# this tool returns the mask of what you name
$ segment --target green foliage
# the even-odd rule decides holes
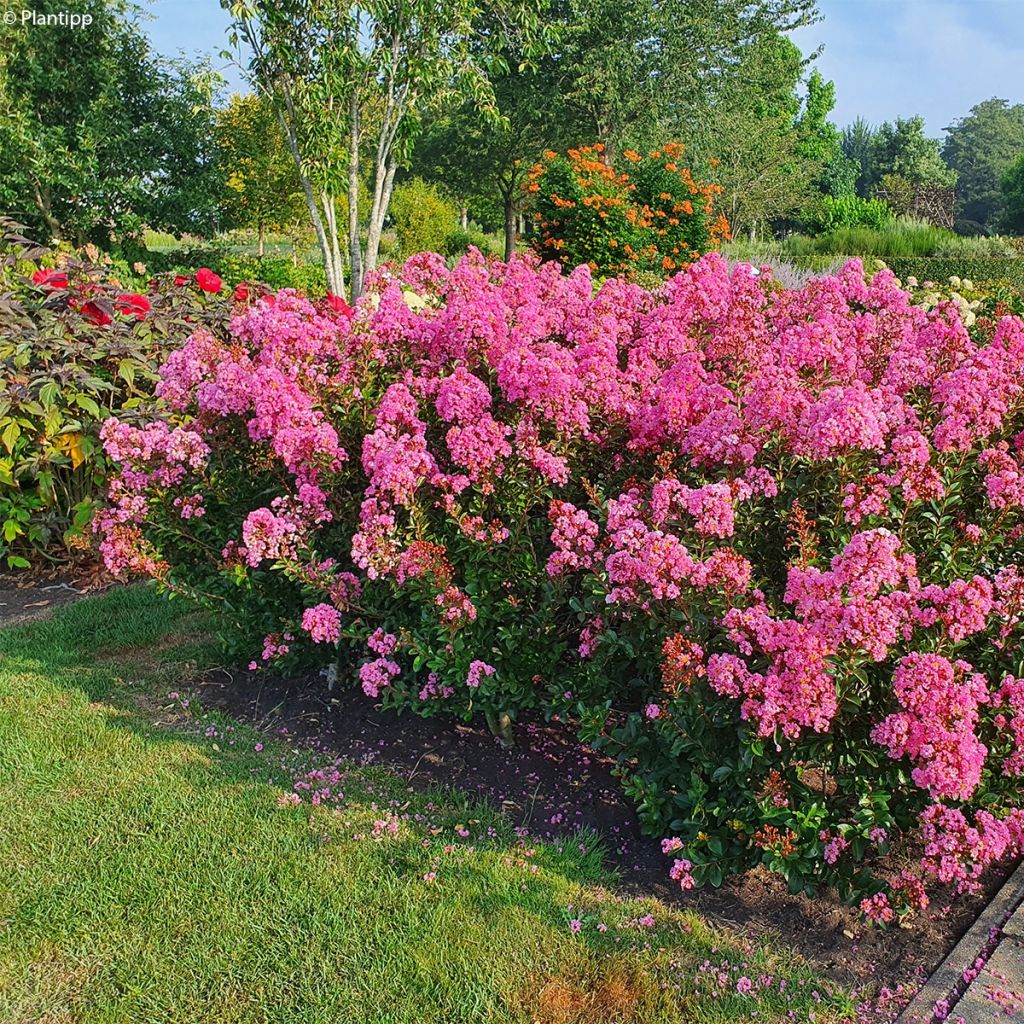
[[[250,94],[243,96],[235,94],[225,108],[218,112],[216,125],[219,162],[226,186],[222,208],[224,216],[222,226],[255,228],[259,233],[261,247],[265,230],[283,228],[301,219],[306,213],[305,201],[294,160],[288,150],[283,130],[272,106],[265,98]]]
[[[400,251],[405,257],[420,252],[440,252],[457,224],[457,212],[451,201],[444,197],[437,186],[427,183],[418,177],[397,185],[391,198],[390,213],[398,238]]]
[[[153,265],[162,271],[191,274],[197,266],[207,266],[231,285],[243,282],[259,282],[274,289],[293,288],[312,297],[322,296],[327,287],[322,265],[302,263],[296,264],[289,258],[261,258],[222,250],[200,248],[174,251],[162,260],[153,261]]]
[[[32,8],[37,18],[0,25],[0,209],[12,212],[40,236],[106,243],[114,236],[139,231],[143,224],[180,230],[205,230],[214,224],[221,181],[214,162],[209,76],[205,68],[157,60],[136,22],[138,9],[120,0],[88,0],[75,6],[75,13],[93,18],[87,29],[43,22],[43,17],[66,10],[57,0],[42,0]]]
[[[918,186],[953,186],[958,176],[942,159],[938,141],[925,136],[923,118],[919,117],[899,118],[893,123],[886,122],[876,128],[859,118],[844,130],[841,143],[844,154],[857,166],[856,193],[863,198],[869,198],[877,188],[884,187],[883,178],[893,176],[888,188],[899,191],[901,187],[912,192]]]
[[[876,189],[885,196],[885,201],[894,212],[902,218],[912,218],[918,186],[910,179],[902,174],[887,173],[882,175]]]
[[[841,134],[828,117],[835,105],[835,89],[833,81],[826,81],[816,69],[808,79],[806,96],[796,127],[798,139],[797,152],[800,157],[819,170],[815,185],[825,196],[844,198],[854,195],[858,166],[843,153]]]
[[[0,258],[0,532],[0,557],[10,565],[24,565],[27,550],[55,546],[70,550],[89,545],[83,534],[107,474],[107,462],[99,443],[99,427],[109,415],[127,415],[151,398],[157,367],[190,327],[225,323],[229,310],[225,302],[164,280],[145,290],[146,313],[138,318],[122,298],[131,291],[109,267],[64,255],[58,265],[66,283],[36,284],[30,279],[40,262],[53,263],[54,255],[22,237],[6,222]]]
[[[974,245],[976,254],[985,240],[964,239],[947,230],[933,226],[926,222],[902,217],[887,221],[877,227],[857,225],[838,225],[813,237],[795,235],[783,240],[783,251],[787,256],[798,257],[816,253],[823,253],[852,256],[857,255],[885,258],[893,256],[933,256],[941,254],[945,247],[960,246],[960,252],[965,253]]]
[[[529,167],[548,149],[570,144],[577,127],[570,125],[558,65],[547,55],[520,71],[513,59],[507,69],[492,76],[499,121],[485,115],[471,101],[430,121],[419,141],[412,161],[414,169],[494,228],[502,228],[505,233],[505,255],[511,254],[515,245],[515,217],[524,207],[523,185]]]
[[[1012,217],[1000,224],[1005,193],[1001,191],[1001,181],[1015,160],[1024,150],[1024,104],[1009,105],[1006,100],[991,98],[971,108],[970,113],[950,126],[942,151],[944,159],[957,173],[957,207],[959,216],[990,229],[1001,226],[1014,231]]]
[[[471,246],[477,248],[485,255],[499,255],[492,242],[491,237],[480,231],[470,229],[466,230],[459,228],[447,235],[438,251],[443,255],[450,258],[458,257],[464,254]]]
[[[1017,158],[1006,170],[1002,176],[1000,182],[1004,212],[1003,221],[1008,229],[1019,234],[1024,234],[1024,151]]]
[[[855,195],[847,195],[838,196],[826,195],[815,205],[807,226],[814,232],[827,232],[837,228],[858,227],[881,229],[893,219],[892,211],[886,202],[876,199],[865,200]]]
[[[841,145],[843,153],[855,168],[855,178],[854,185],[857,195],[863,198],[869,198],[874,181],[874,145],[877,129],[862,118],[858,118],[843,130],[841,138]]]
[[[891,174],[904,178],[914,185],[953,186],[957,179],[956,172],[945,164],[940,153],[938,141],[924,136],[924,118],[916,116],[907,119],[899,118],[892,124],[886,122],[882,124],[873,138],[872,147],[872,172],[870,179],[872,184],[878,184],[884,175]]]
[[[682,138],[701,159],[718,154],[719,130],[715,115],[724,97],[746,93],[748,102],[777,93],[776,69],[764,61],[762,49],[794,28],[811,22],[815,14],[814,0],[716,0],[678,0],[670,5],[654,0],[569,0],[552,6],[563,22],[557,68],[570,125],[575,127],[575,138],[567,141],[576,145],[596,138],[615,152],[630,146],[642,150],[653,148],[666,138]]]
[[[624,152],[620,170],[608,163],[602,145],[569,150],[565,157],[550,150],[531,171],[528,192],[533,196],[538,230],[535,246],[542,258],[556,260],[570,268],[586,263],[597,275],[673,272],[714,248],[729,233],[726,219],[714,216],[714,201],[721,187],[695,181],[689,169],[680,165],[685,151],[680,143],[668,143],[644,157],[630,149]]]
[[[714,168],[707,173],[724,189],[720,204],[735,234],[765,234],[773,222],[797,217],[816,196],[815,182],[823,171],[822,154],[828,150],[822,136],[826,131],[822,110],[829,100],[827,88],[814,94],[815,110],[806,112],[808,120],[800,130],[801,105],[796,92],[804,65],[800,51],[789,39],[777,34],[757,38],[745,50],[745,69],[760,86],[752,90],[743,79],[725,89],[709,116],[712,136],[702,144],[699,153],[704,163]]]

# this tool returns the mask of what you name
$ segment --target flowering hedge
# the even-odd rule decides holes
[[[646,827],[664,836],[673,876],[686,888],[762,862],[798,888],[832,883],[880,922],[923,904],[927,879],[970,888],[990,862],[1021,851],[1024,691],[1018,646],[1024,605],[1021,547],[1024,321],[979,306],[968,330],[954,302],[916,307],[887,270],[866,283],[859,263],[793,291],[711,254],[652,293],[614,278],[595,289],[589,272],[518,257],[506,265],[471,254],[450,271],[438,256],[418,255],[394,276],[379,271],[351,317],[284,292],[235,316],[228,341],[200,329],[162,366],[157,391],[174,414],[169,422],[107,421],[105,449],[120,466],[101,525],[110,568],[142,572],[221,607],[255,646],[250,666],[314,656],[354,672],[369,698],[424,714],[486,715],[499,735],[529,706],[577,720],[584,738],[615,753]],[[885,867],[890,848],[921,839],[916,864]]]
[[[644,272],[665,275],[687,265],[728,237],[728,224],[724,217],[714,215],[714,202],[721,186],[696,181],[688,168],[680,165],[685,149],[680,143],[669,143],[645,156],[626,149],[617,168],[607,159],[602,144],[570,150],[564,155],[548,150],[541,161],[531,169],[526,188],[532,198],[538,230],[535,246],[542,258],[554,260],[569,268],[586,264],[599,276]]]

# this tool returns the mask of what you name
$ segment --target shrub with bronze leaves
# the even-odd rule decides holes
[[[99,442],[99,426],[108,415],[129,413],[151,396],[158,367],[168,352],[201,323],[222,330],[229,307],[216,277],[165,277],[138,289],[124,285],[111,269],[83,255],[56,254],[19,235],[16,225],[4,221],[0,257],[0,556],[9,567],[25,567],[33,549],[73,549],[89,542],[84,531],[104,483],[108,464]]]

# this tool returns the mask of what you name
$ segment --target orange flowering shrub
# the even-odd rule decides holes
[[[726,217],[714,213],[714,203],[721,186],[696,181],[688,168],[680,164],[686,148],[680,143],[669,143],[645,156],[626,149],[617,168],[607,159],[602,144],[570,150],[564,155],[549,150],[531,170],[526,188],[534,200],[537,228],[535,247],[544,260],[556,260],[566,266],[588,265],[594,273],[605,275],[629,275],[639,271],[669,274],[685,267],[729,237]]]

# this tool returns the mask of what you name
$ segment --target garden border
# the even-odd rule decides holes
[[[969,968],[983,951],[993,930],[1000,930],[1024,904],[1024,860],[1022,860],[976,920],[899,1016],[893,1024],[934,1024],[934,1006],[940,1000],[948,999],[956,990],[965,970]],[[949,1016],[955,1020],[955,1003],[952,1003]],[[966,989],[957,996],[957,1003],[966,993]]]

